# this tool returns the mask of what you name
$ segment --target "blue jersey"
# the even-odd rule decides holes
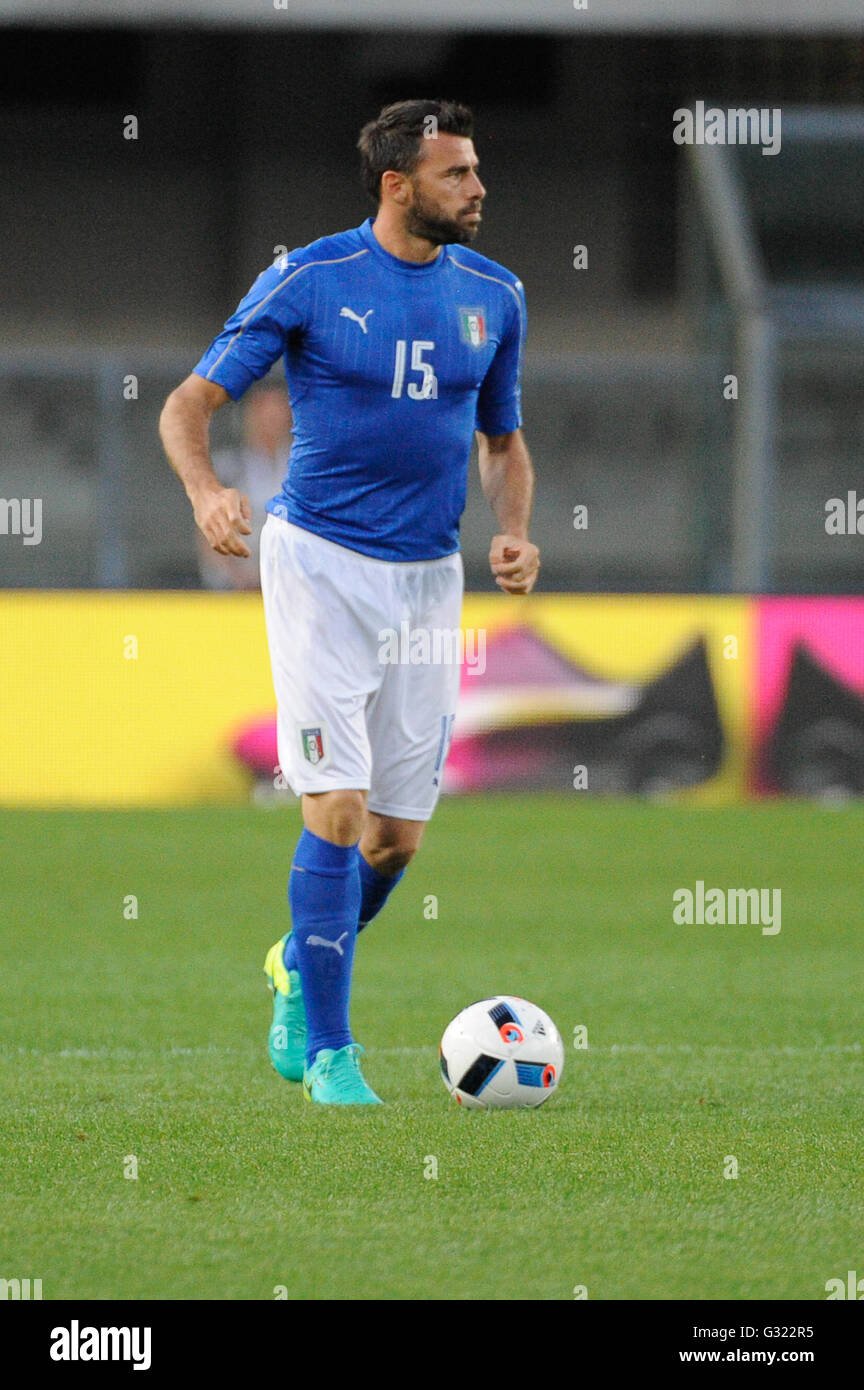
[[[500,265],[461,245],[442,246],[435,261],[423,264],[401,261],[379,246],[370,219],[356,229],[323,238],[285,256],[262,273],[195,368],[196,373],[223,386],[235,400],[283,354],[294,420],[294,438],[282,491],[268,503],[268,511],[343,546],[388,561],[437,559],[457,550],[459,521],[465,504],[469,458],[474,428],[493,436],[515,431],[521,424],[520,369],[526,322],[524,291],[518,278]]]

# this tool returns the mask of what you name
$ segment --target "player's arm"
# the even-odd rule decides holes
[[[489,436],[477,430],[480,475],[484,493],[491,506],[499,527],[499,533],[494,536],[490,551],[490,565],[499,587],[510,594],[528,594],[534,586],[539,568],[539,550],[528,538],[534,488],[534,471],[521,428],[505,434]]]
[[[248,499],[236,489],[223,487],[213,470],[209,446],[209,427],[211,415],[231,398],[223,386],[192,373],[168,396],[161,414],[159,426],[162,442],[172,467],[184,486],[194,511],[195,521],[211,547],[221,555],[233,555],[248,558],[251,552],[241,537],[251,534],[251,509]]]
[[[284,350],[288,334],[303,327],[303,308],[296,291],[296,262],[284,263],[284,258],[261,273],[193,371],[167,398],[160,421],[160,433],[169,461],[184,485],[194,509],[195,520],[211,547],[220,554],[247,557],[251,554],[242,537],[251,533],[249,501],[235,489],[223,487],[214,473],[209,450],[209,424],[212,414],[229,400],[238,401],[253,382],[262,378]]]

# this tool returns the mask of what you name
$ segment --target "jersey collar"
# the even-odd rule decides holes
[[[372,229],[373,218],[369,217],[358,229],[361,239],[378,258],[389,269],[398,273],[416,276],[432,274],[441,268],[446,260],[447,246],[440,247],[437,257],[432,261],[424,263],[403,260],[394,256],[379,243]]]

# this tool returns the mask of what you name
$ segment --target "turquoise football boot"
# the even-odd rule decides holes
[[[344,1105],[383,1103],[365,1081],[359,1068],[359,1058],[363,1053],[363,1048],[354,1042],[338,1050],[324,1049],[318,1052],[310,1068],[305,1070],[303,1078],[303,1094],[306,1099],[317,1103]]]
[[[299,971],[287,970],[282,956],[290,931],[268,951],[264,969],[268,984],[273,994],[273,1019],[269,1030],[268,1047],[271,1063],[279,1075],[288,1081],[301,1082],[304,1078],[307,1026]]]

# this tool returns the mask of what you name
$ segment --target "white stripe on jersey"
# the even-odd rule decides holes
[[[346,256],[329,260],[309,262],[299,267],[283,280],[257,304],[253,308],[242,322],[239,328],[220,355],[208,370],[207,379],[210,379],[212,373],[219,365],[242,335],[247,325],[269,301],[276,294],[293,280],[301,272],[314,266],[339,264],[352,259],[371,254],[366,247],[359,251]]]

